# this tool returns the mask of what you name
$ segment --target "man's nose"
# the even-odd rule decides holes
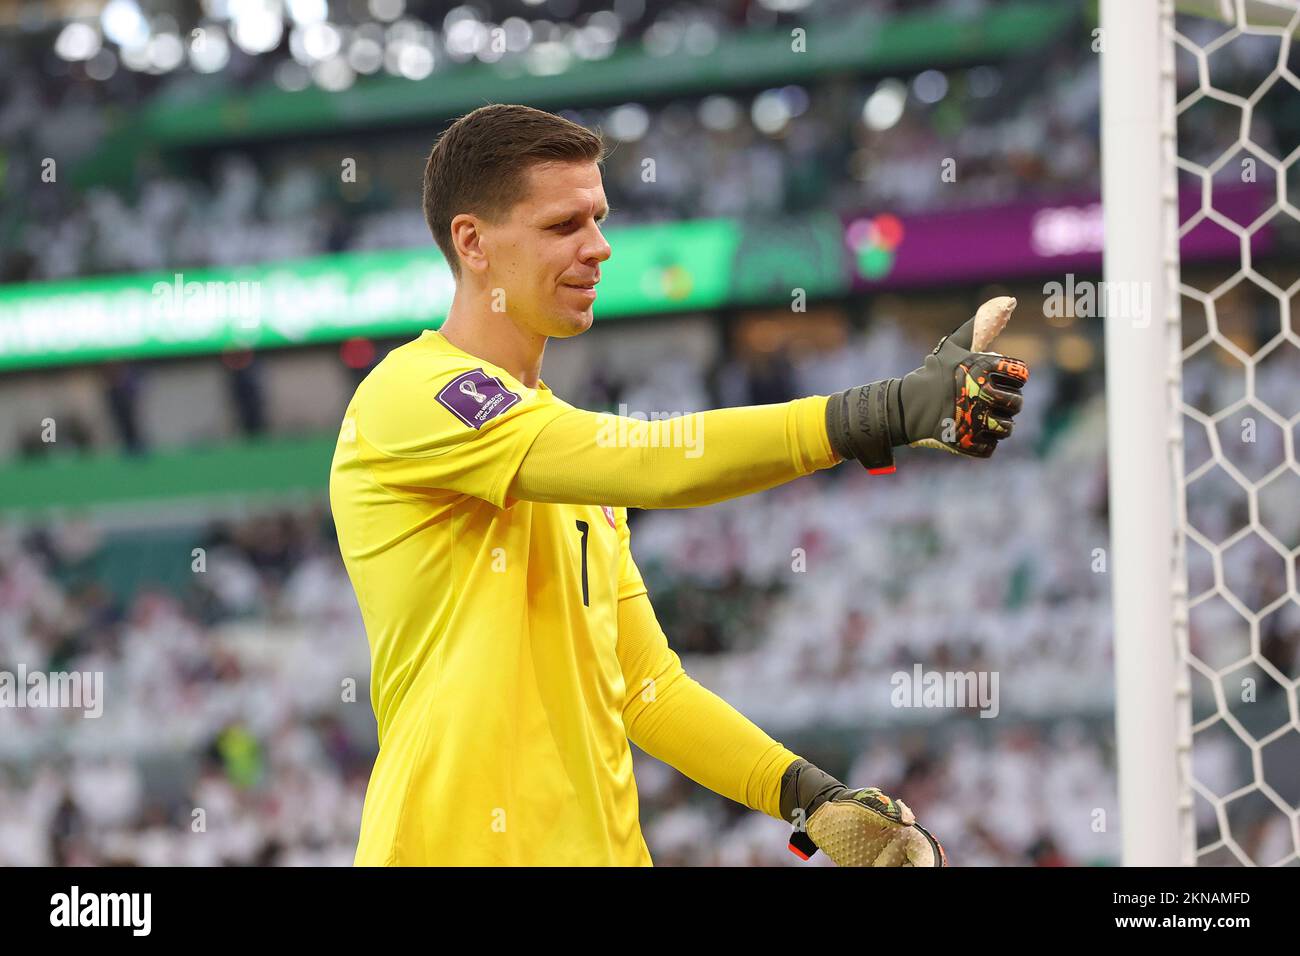
[[[583,261],[603,262],[611,257],[612,249],[601,233],[597,229],[595,239],[587,244],[583,251]]]

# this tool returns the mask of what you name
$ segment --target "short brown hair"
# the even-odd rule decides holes
[[[602,136],[562,117],[526,106],[497,104],[481,107],[457,119],[439,136],[429,155],[423,178],[423,208],[427,224],[455,276],[459,278],[460,264],[451,239],[450,223],[457,214],[472,213],[493,221],[506,215],[524,196],[527,168],[548,161],[601,163],[605,157]]]

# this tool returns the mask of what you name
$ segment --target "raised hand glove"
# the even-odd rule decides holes
[[[1023,361],[985,351],[1007,322],[1017,302],[1013,297],[999,297],[983,304],[975,317],[941,340],[921,367],[901,378],[879,381],[831,395],[827,405],[826,422],[831,445],[842,459],[856,459],[875,474],[894,470],[893,447],[904,445],[938,448],[970,457],[987,458],[1012,431],[1012,419],[1022,406],[1021,390],[1028,377],[1028,368]]]
[[[805,760],[794,761],[783,776],[781,787],[781,813],[795,828],[788,847],[805,860],[821,849],[839,866],[892,866],[947,867],[946,854],[937,840],[916,822],[912,811],[900,800],[893,800],[875,788],[850,790],[836,779]]]

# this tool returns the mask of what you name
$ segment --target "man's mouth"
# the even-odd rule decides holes
[[[576,291],[585,298],[594,302],[597,294],[596,289],[597,281],[583,283],[564,283],[565,287]]]

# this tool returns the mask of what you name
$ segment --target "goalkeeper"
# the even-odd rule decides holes
[[[996,299],[941,342],[914,372],[833,395],[700,413],[696,435],[708,440],[687,454],[672,442],[674,422],[621,419],[577,409],[553,394],[539,375],[547,338],[576,336],[590,327],[601,264],[612,254],[599,226],[608,211],[601,182],[599,136],[558,116],[520,106],[487,106],[459,119],[436,141],[423,180],[425,216],[457,282],[445,325],[391,352],[360,384],[345,414],[331,469],[330,494],[342,554],[362,612],[371,652],[371,696],[381,743],[367,791],[356,861],[359,865],[650,865],[641,831],[629,740],[717,793],[792,824],[791,849],[805,857],[820,849],[839,865],[944,865],[943,851],[902,802],[874,789],[849,789],[776,741],[686,674],[657,621],[631,549],[626,508],[685,508],[751,494],[850,459],[877,473],[894,469],[894,448],[909,444],[987,458],[1011,432],[1028,372],[1022,363],[985,350],[1015,303]]]

